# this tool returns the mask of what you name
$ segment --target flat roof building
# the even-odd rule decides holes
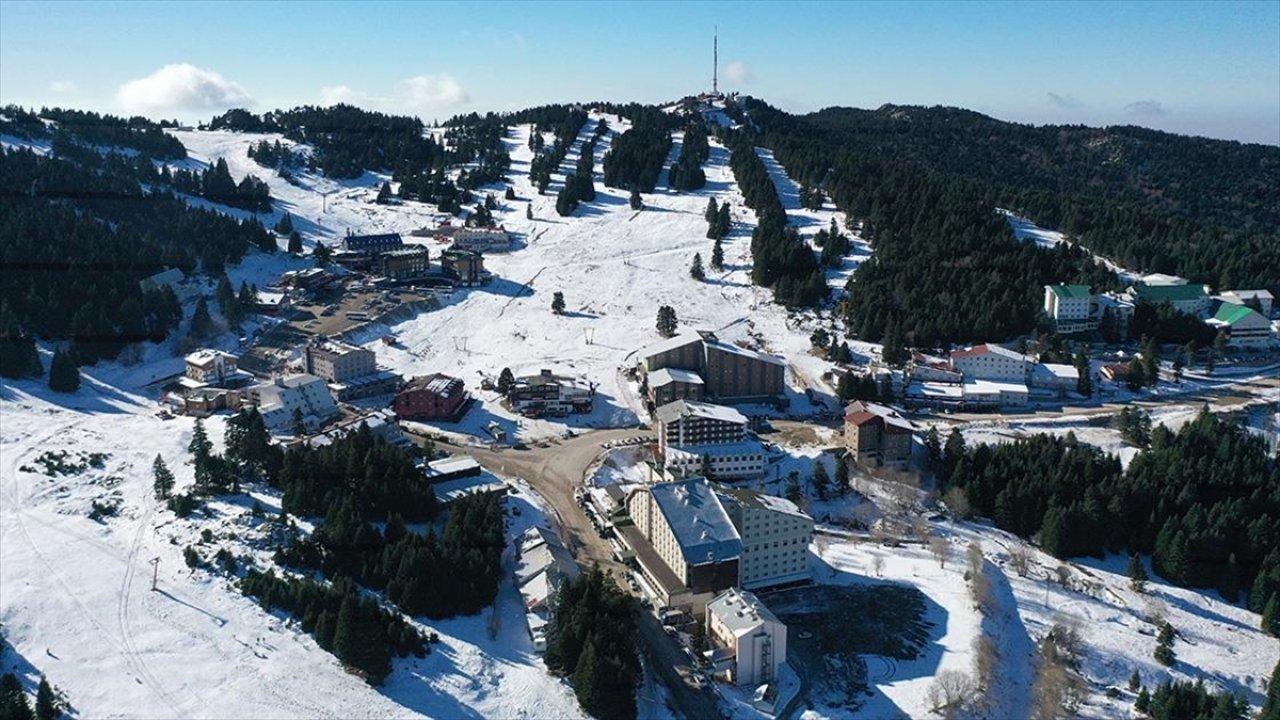
[[[713,648],[709,653],[714,673],[731,683],[742,686],[757,686],[773,682],[778,676],[778,669],[787,659],[787,627],[750,591],[731,588],[708,603],[706,617],[707,636]]]

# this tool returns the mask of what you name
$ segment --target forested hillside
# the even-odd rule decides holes
[[[1063,230],[1093,250],[1134,269],[1175,273],[1218,287],[1262,287],[1280,291],[1280,148],[1176,135],[1135,127],[1033,126],[1009,123],[961,109],[885,106],[875,110],[832,108],[804,116],[792,116],[749,98],[743,104],[791,175],[799,181],[844,189],[832,197],[860,218],[874,211],[864,198],[850,197],[848,185],[862,167],[879,163],[939,178],[949,184],[967,179],[983,201],[1018,211],[1041,224]]]

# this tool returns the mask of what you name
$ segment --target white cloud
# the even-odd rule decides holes
[[[752,71],[748,65],[741,61],[732,61],[727,64],[725,68],[725,78],[731,82],[741,84],[748,84],[754,82],[755,77]]]
[[[49,88],[51,92],[58,94],[70,94],[77,91],[77,87],[74,82],[65,80],[51,81]]]
[[[386,96],[370,94],[344,85],[322,87],[320,93],[322,106],[344,103],[391,112],[418,114],[455,108],[470,103],[470,97],[466,90],[453,76],[446,74],[426,74],[408,78],[397,83],[393,92]]]
[[[118,104],[127,112],[143,114],[176,111],[219,110],[252,104],[253,100],[243,87],[213,71],[183,63],[166,65],[148,76],[130,81],[120,86],[116,96]]]
[[[1142,117],[1159,117],[1167,114],[1167,111],[1161,102],[1153,100],[1139,100],[1126,105],[1125,110],[1130,113]]]

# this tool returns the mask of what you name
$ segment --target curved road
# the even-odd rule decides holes
[[[634,428],[587,430],[570,439],[557,441],[545,448],[534,447],[524,450],[506,448],[494,450],[436,441],[437,446],[473,456],[482,466],[500,476],[521,478],[549,503],[557,520],[562,538],[581,566],[597,565],[617,578],[625,578],[627,567],[613,559],[611,545],[601,538],[574,499],[573,490],[581,485],[587,472],[603,452],[602,443],[646,434],[646,429]],[[639,644],[647,662],[668,687],[677,714],[695,720],[721,717],[717,696],[710,686],[699,688],[692,679],[696,674],[687,655],[677,641],[665,633],[657,619],[635,602],[634,607]],[[621,588],[628,590],[628,584],[620,581]]]

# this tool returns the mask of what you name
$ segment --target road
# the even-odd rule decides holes
[[[597,565],[620,580],[625,577],[628,568],[612,558],[612,549],[607,540],[601,538],[574,499],[574,489],[581,485],[587,472],[603,452],[602,443],[638,436],[646,431],[636,428],[584,431],[575,437],[557,442],[545,448],[533,447],[523,450],[506,448],[494,450],[469,446],[459,446],[437,441],[437,446],[453,452],[469,454],[488,470],[501,476],[521,478],[549,503],[560,528],[562,538],[581,566]],[[665,632],[658,619],[635,602],[634,606],[638,640],[648,664],[661,678],[669,690],[678,715],[696,720],[721,717],[715,692],[710,686],[699,688],[692,679],[696,674],[682,646]],[[622,588],[629,591],[628,583],[620,582]]]

